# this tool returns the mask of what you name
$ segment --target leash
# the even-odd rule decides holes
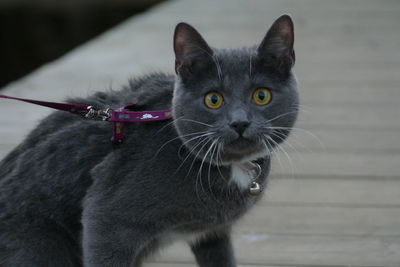
[[[38,105],[58,110],[72,113],[88,119],[97,120],[108,121],[113,123],[113,132],[111,140],[114,144],[122,143],[124,139],[124,123],[157,121],[168,120],[172,118],[172,109],[145,111],[128,111],[125,109],[134,107],[134,104],[125,105],[116,110],[108,108],[104,109],[100,109],[90,105],[80,104],[76,104],[53,102],[44,101],[20,98],[3,95],[0,94],[0,98],[20,101]]]

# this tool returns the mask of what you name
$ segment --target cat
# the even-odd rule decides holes
[[[271,153],[289,134],[297,118],[299,98],[296,79],[292,70],[295,61],[293,23],[289,15],[283,15],[275,21],[259,45],[236,49],[215,49],[210,47],[199,33],[190,24],[178,23],[174,32],[175,74],[155,73],[131,80],[127,86],[118,91],[99,92],[87,98],[68,99],[70,103],[90,104],[95,106],[117,108],[133,102],[138,103],[135,108],[141,110],[153,110],[173,108],[173,120],[125,124],[125,141],[115,146],[110,141],[111,123],[84,119],[69,113],[57,111],[42,120],[26,139],[5,157],[0,164],[0,267],[88,266],[141,266],[144,259],[150,254],[173,240],[182,239],[188,242],[200,267],[235,267],[236,263],[231,242],[231,227],[262,197],[249,191],[257,175],[256,185],[265,190],[270,166]]]

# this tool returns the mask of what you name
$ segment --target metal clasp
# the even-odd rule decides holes
[[[110,118],[111,114],[111,112],[110,108],[104,109],[98,109],[92,106],[88,106],[87,108],[88,112],[85,114],[85,118],[97,120],[101,120],[106,121]]]
[[[250,185],[249,190],[250,195],[256,196],[260,194],[262,191],[261,185],[259,184],[258,179],[260,176],[262,172],[262,168],[261,167],[258,163],[254,163],[250,162],[255,168],[256,169],[252,169],[255,171],[255,175]]]

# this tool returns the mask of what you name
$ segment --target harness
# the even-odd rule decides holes
[[[53,102],[44,101],[20,98],[3,95],[0,94],[0,98],[21,101],[38,105],[43,106],[62,111],[65,111],[88,119],[97,120],[108,121],[113,124],[113,129],[111,141],[115,144],[123,143],[124,137],[124,123],[157,121],[168,120],[172,118],[172,109],[145,111],[128,111],[127,109],[136,106],[133,104],[126,105],[114,110],[110,108],[102,109],[90,105],[80,104],[76,104]]]

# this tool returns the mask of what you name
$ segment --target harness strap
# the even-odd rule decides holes
[[[29,103],[47,107],[58,110],[65,111],[78,115],[85,118],[97,120],[109,121],[113,123],[113,135],[111,139],[113,143],[122,143],[124,138],[123,124],[127,122],[142,122],[168,120],[172,118],[172,109],[148,111],[127,111],[126,108],[134,107],[134,104],[126,105],[116,110],[108,108],[106,109],[99,109],[93,106],[89,105],[52,102],[29,99],[20,98],[3,95],[0,94],[0,98],[21,101]]]

